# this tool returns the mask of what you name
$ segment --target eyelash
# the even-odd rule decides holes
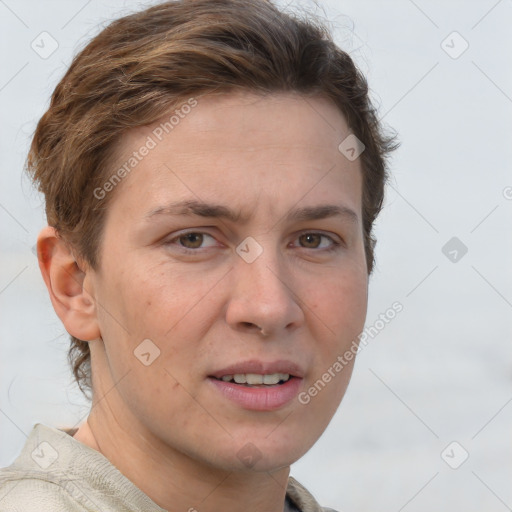
[[[330,240],[331,244],[330,248],[311,248],[313,250],[318,252],[329,253],[339,249],[343,244],[332,237],[322,232],[312,231],[303,231],[296,238],[307,235],[319,235]],[[191,234],[195,234],[206,235],[212,238],[215,238],[208,233],[204,232],[191,230],[192,231],[183,232],[163,244],[169,246],[175,245],[176,242],[181,238]],[[186,254],[200,254],[209,248],[203,249],[202,248],[192,249],[178,245],[178,250]],[[301,247],[304,249],[309,249],[306,247]]]

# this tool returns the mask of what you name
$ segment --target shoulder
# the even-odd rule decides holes
[[[287,495],[293,503],[298,511],[303,512],[336,512],[334,509],[326,507],[321,507],[313,496],[305,487],[292,477],[289,477],[287,491]]]
[[[8,468],[0,469],[0,512],[39,512],[42,510],[49,512],[87,512],[78,502],[73,499],[65,489],[65,482],[50,481],[35,477],[28,474],[22,474],[17,471],[13,471]]]

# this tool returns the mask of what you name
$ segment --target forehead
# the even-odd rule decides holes
[[[192,152],[199,155],[213,146],[220,149],[253,152],[263,149],[262,142],[266,148],[285,144],[290,147],[310,149],[315,146],[334,151],[332,156],[339,156],[338,145],[350,132],[345,118],[337,106],[330,100],[321,96],[309,97],[295,93],[277,93],[260,95],[250,92],[234,92],[236,93],[211,94],[182,100],[151,125],[134,128],[125,132],[116,147],[116,155],[118,160],[129,155],[142,139],[150,136],[158,146],[168,146],[174,144],[174,149],[181,153]],[[182,144],[187,137],[188,144]]]
[[[310,98],[295,94],[277,94],[260,96],[250,93],[236,93],[195,98],[195,107],[180,109],[179,105],[151,125],[132,129],[123,136],[117,148],[116,170],[131,159],[135,165],[126,172],[116,191],[120,201],[131,201],[132,211],[144,205],[144,215],[177,198],[183,200],[219,200],[223,198],[232,204],[245,201],[249,211],[254,206],[251,201],[268,196],[268,207],[278,213],[278,206],[286,203],[287,198],[296,202],[301,196],[332,195],[324,200],[331,202],[336,197],[352,204],[352,208],[357,210],[360,205],[360,160],[350,161],[339,152],[338,145],[351,132],[342,113],[331,101],[320,97]],[[144,146],[150,147],[143,156],[134,157],[134,153],[141,153]]]

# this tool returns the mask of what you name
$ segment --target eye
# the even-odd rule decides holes
[[[215,243],[211,243],[210,245],[203,245],[203,243],[209,239],[215,242],[215,239],[210,235],[206,233],[193,231],[191,232],[183,233],[176,237],[166,242],[166,245],[176,245],[180,248],[186,251],[193,251],[199,249],[203,249],[207,247],[211,247],[215,246]]]
[[[327,251],[334,250],[342,244],[330,236],[323,233],[315,232],[302,233],[298,238],[301,244],[301,246],[307,249],[319,249]]]
[[[184,232],[166,242],[164,245],[174,247],[186,253],[199,253],[209,248],[216,247],[217,245],[216,239],[208,233],[195,231]],[[332,237],[324,233],[318,232],[303,232],[295,239],[299,241],[299,247],[305,249],[310,249],[326,252],[335,250],[343,244]]]

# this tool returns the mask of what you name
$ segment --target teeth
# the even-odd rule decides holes
[[[264,375],[256,374],[242,374],[226,375],[221,378],[223,381],[228,382],[234,380],[234,382],[238,384],[259,385],[265,384],[266,385],[275,385],[279,383],[279,381],[285,381],[289,380],[290,376],[289,374],[281,373],[276,373],[274,374],[268,374]]]
[[[253,374],[246,374],[246,376],[245,376],[247,384],[252,385],[259,385],[263,384],[263,375]]]
[[[280,374],[273,374],[269,375],[264,375],[262,381],[263,379],[263,383],[269,385],[274,385],[278,383],[280,379]]]

